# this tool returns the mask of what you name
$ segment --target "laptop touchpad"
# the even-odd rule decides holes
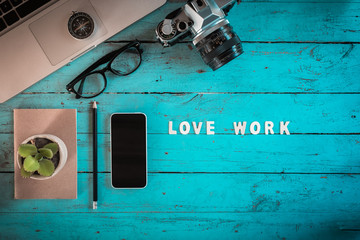
[[[67,2],[30,24],[30,28],[32,32],[48,58],[52,65],[56,65],[66,59],[74,55],[79,54],[91,46],[91,43],[108,33],[106,29],[89,0],[84,0],[82,1],[69,1]],[[94,31],[88,38],[82,39],[77,39],[70,34],[68,28],[68,23],[70,18],[75,12],[83,12],[92,18],[94,25]],[[81,28],[81,24],[77,28],[75,29]]]

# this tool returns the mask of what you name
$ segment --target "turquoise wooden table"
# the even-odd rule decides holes
[[[99,209],[92,211],[92,140],[90,100],[77,100],[65,90],[65,85],[87,66],[106,53],[118,47],[124,43],[105,43],[44,79],[15,97],[0,105],[0,239],[269,239],[360,239],[360,64],[360,2],[353,0],[290,1],[280,0],[259,1],[247,0],[230,11],[228,19],[243,42],[244,54],[213,73],[190,43],[186,41],[165,49],[155,40],[154,28],[171,11],[185,4],[180,1],[172,1],[115,36],[111,40],[127,42],[136,38],[142,41],[144,62],[136,72],[126,77],[108,76],[109,83],[105,93],[96,98],[99,103]],[[14,200],[13,108],[76,108],[78,112],[78,198],[74,200]],[[148,186],[142,190],[115,190],[110,187],[110,151],[109,118],[113,112],[144,112],[148,117]],[[192,129],[188,135],[180,135],[178,127],[182,121],[197,122],[215,121],[214,135],[207,135],[204,126],[197,136]],[[234,122],[244,122],[249,125],[256,120],[262,125],[259,135],[251,134],[248,127],[244,135],[234,135]],[[265,135],[264,121],[274,121],[274,134]],[[280,134],[280,121],[289,121],[288,129],[291,135]],[[169,120],[178,134],[173,136],[168,133]]]

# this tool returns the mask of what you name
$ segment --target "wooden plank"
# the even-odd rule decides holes
[[[359,219],[354,216],[340,213],[305,213],[301,214],[295,213],[232,213],[115,213],[96,213],[76,213],[68,214],[36,213],[32,214],[20,213],[13,213],[0,216],[1,225],[0,234],[0,239],[123,239],[172,239],[176,240],[189,239],[306,239],[359,239],[360,235],[359,231],[345,230],[348,225],[359,224]]]
[[[359,42],[360,36],[360,32],[358,26],[359,9],[360,5],[358,1],[324,1],[318,2],[291,2],[287,1],[277,2],[273,1],[265,2],[244,2],[230,10],[228,19],[236,32],[242,41],[265,41],[275,42],[279,41],[302,42],[312,41],[319,42]],[[163,20],[170,12],[184,5],[184,1],[180,2],[169,2],[158,10],[152,13],[115,36],[111,39],[130,40],[137,39],[152,41],[156,41],[154,32],[159,22]]]
[[[242,137],[234,135],[218,135],[211,137],[204,135],[174,136],[162,134],[148,134],[148,171],[153,172],[240,172],[277,173],[360,173],[360,135],[293,135],[284,137],[279,135],[269,137],[264,135],[259,136],[249,135]],[[78,172],[84,172],[92,171],[92,139],[91,134],[78,134]],[[14,168],[13,162],[13,134],[0,134],[0,157],[0,172],[13,172]],[[98,138],[99,148],[99,161],[98,171],[110,172],[110,134],[100,134]]]
[[[310,43],[298,44],[277,44],[243,43],[245,53],[236,59],[214,72],[203,62],[198,52],[189,44],[179,44],[169,48],[163,49],[161,45],[156,43],[147,43],[142,45],[144,50],[142,65],[137,71],[126,77],[120,77],[107,72],[108,86],[105,92],[248,92],[252,93],[265,92],[269,93],[276,92],[306,93],[343,92],[360,92],[360,81],[353,81],[353,76],[359,75],[358,58],[360,54],[360,48],[358,44],[314,44]],[[102,44],[94,50],[34,85],[25,91],[29,93],[50,92],[67,92],[65,86],[89,65],[112,50],[124,44]]]
[[[195,94],[103,94],[96,98],[99,103],[99,133],[109,133],[110,114],[117,112],[144,112],[148,117],[148,133],[168,133],[168,122],[173,121],[176,127],[183,121],[215,121],[215,134],[223,133],[234,134],[233,122],[247,121],[248,125],[255,120],[263,124],[267,121],[274,121],[274,133],[279,133],[280,121],[290,121],[288,128],[291,134],[310,133],[351,134],[360,132],[359,109],[360,99],[358,94],[234,94]],[[23,94],[0,105],[0,133],[11,133],[13,129],[13,108],[39,108],[77,108],[78,114],[78,128],[79,133],[90,133],[91,100],[78,100],[69,94]],[[264,126],[261,126],[261,133],[264,133]],[[206,133],[203,127],[200,133]],[[249,134],[249,129],[245,132]]]
[[[360,204],[358,200],[360,196],[360,175],[355,174],[267,174],[209,173],[205,174],[197,173],[149,173],[148,178],[148,185],[145,189],[137,190],[122,190],[111,188],[110,173],[99,173],[98,203],[100,212],[135,212],[140,214],[146,212],[153,213],[158,212],[223,213],[245,212],[250,213],[258,212],[275,213],[341,213],[358,218],[360,211]],[[16,212],[52,213],[69,212],[92,212],[92,173],[78,174],[78,199],[74,200],[13,200],[13,174],[7,173],[2,173],[0,188],[3,193],[0,202],[2,214]]]

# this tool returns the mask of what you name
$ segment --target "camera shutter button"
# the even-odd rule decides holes
[[[171,20],[167,19],[166,18],[163,22],[163,24],[161,30],[164,33],[162,34],[169,35],[174,31],[172,30],[174,30],[172,26]]]

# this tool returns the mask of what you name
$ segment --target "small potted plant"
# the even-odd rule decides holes
[[[63,141],[59,138],[53,135],[49,134],[45,134],[41,135],[36,135],[32,136],[25,140],[20,145],[18,149],[18,165],[21,170],[21,176],[25,178],[30,178],[38,180],[43,180],[48,179],[55,176],[64,166],[67,160],[67,149]]]

